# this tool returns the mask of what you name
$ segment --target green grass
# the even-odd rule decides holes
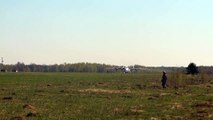
[[[7,119],[18,116],[22,116],[28,119],[37,120],[37,119],[48,120],[52,119],[55,120],[59,119],[63,120],[78,119],[149,119],[153,118],[166,119],[200,119],[201,117],[204,119],[212,119],[213,109],[213,99],[212,92],[213,94],[212,84],[193,85],[189,85],[176,89],[172,87],[164,89],[161,88],[161,73],[138,73],[132,74],[110,73],[0,73],[0,120]],[[26,104],[30,104],[36,109],[24,108],[22,107]],[[26,115],[31,112],[35,113],[35,116],[26,117]],[[172,79],[172,77],[168,75],[168,81]],[[10,97],[13,99],[4,99],[4,97]],[[199,110],[204,110],[200,112]]]

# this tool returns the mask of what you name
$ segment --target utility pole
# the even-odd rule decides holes
[[[3,58],[3,57],[0,59],[2,59],[1,63],[2,61],[2,66],[4,61]]]
[[[0,70],[4,69],[3,68],[3,63],[4,61],[2,56],[1,59],[1,63],[2,63],[0,67],[1,67]]]

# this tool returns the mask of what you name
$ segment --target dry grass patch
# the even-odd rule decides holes
[[[166,117],[162,119],[165,120],[186,120],[188,119],[182,116],[176,116],[166,115]]]
[[[160,119],[153,117],[151,117],[150,120],[160,120]]]
[[[136,115],[138,115],[144,112],[143,107],[142,105],[137,105],[139,106],[134,106],[130,107],[130,108],[126,113],[127,116]]]
[[[114,90],[100,89],[90,88],[88,89],[82,89],[78,91],[83,92],[89,92],[102,93],[115,94],[123,94],[130,93],[130,91],[128,90]]]
[[[176,102],[171,105],[171,109],[179,109],[183,108],[182,104]]]
[[[213,84],[207,83],[205,84],[193,85],[190,86],[194,87],[207,88],[213,88]]]

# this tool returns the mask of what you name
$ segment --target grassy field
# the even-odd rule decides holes
[[[189,120],[205,119],[209,120],[213,119],[213,78],[211,75],[207,76],[201,76],[200,78],[204,77],[209,79],[205,83],[199,84],[185,84],[184,80],[193,79],[194,78],[177,74],[177,75],[168,74],[168,83],[169,87],[164,90],[161,86],[161,73],[134,73],[130,74],[112,73],[0,73],[0,120],[19,119],[39,120],[37,119],[46,120],[59,120],[82,119],[90,119],[94,120],[105,119],[139,119],[156,120],[160,119],[171,120],[178,120],[191,119]]]

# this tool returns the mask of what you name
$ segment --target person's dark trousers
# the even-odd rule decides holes
[[[166,88],[166,81],[162,81],[162,87],[165,88]]]

